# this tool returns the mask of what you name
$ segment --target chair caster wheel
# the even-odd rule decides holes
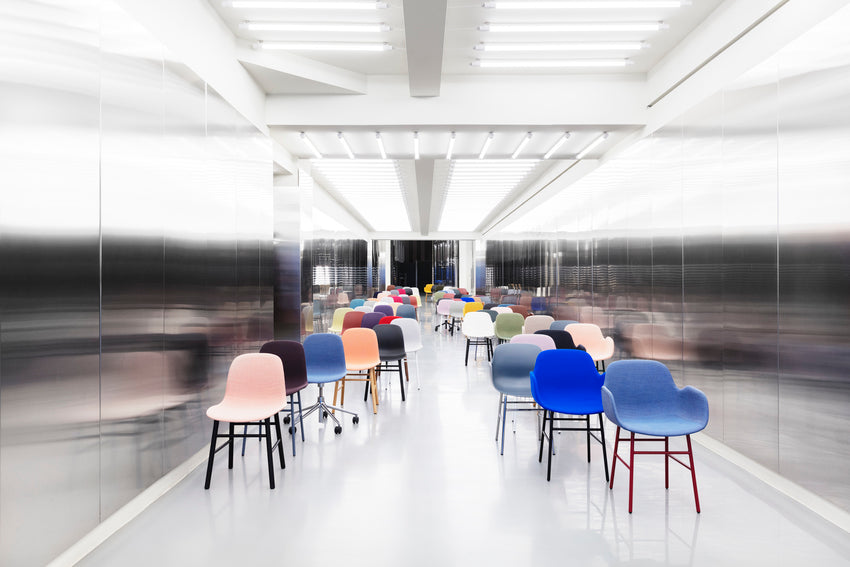
[[[342,430],[342,427],[338,425],[336,427],[335,425],[334,432],[336,434],[341,434]]]
[[[297,427],[292,426],[290,427],[289,428],[289,433],[293,435],[297,432]]]
[[[323,417],[326,419],[328,417],[328,413],[327,411],[323,411]]]
[[[354,416],[352,419],[352,423],[354,424],[358,424],[359,422],[359,416]]]
[[[434,329],[435,332],[437,332],[439,328],[439,326],[436,326]]]
[[[291,420],[290,416],[284,416],[283,419],[283,423],[285,424],[289,424]]]

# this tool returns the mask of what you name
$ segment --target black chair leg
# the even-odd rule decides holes
[[[465,366],[469,365],[468,364],[468,358],[470,343],[469,339],[467,337],[466,343],[465,362]]]
[[[274,414],[274,420],[275,428],[278,440],[277,443],[281,468],[284,469],[285,467],[285,461],[284,452],[282,446],[282,435],[280,421],[279,417],[279,413]],[[295,435],[292,436],[293,442],[293,450],[294,448],[294,441]],[[291,422],[294,427],[294,418]],[[270,435],[270,431],[268,431],[269,437]]]
[[[233,468],[233,461],[234,429],[235,427],[233,423],[229,423],[228,444],[228,468],[231,469]]]
[[[552,446],[553,440],[553,432],[554,412],[549,412],[551,413],[549,421],[549,451],[547,469],[547,481],[550,481],[551,477]]]
[[[402,374],[402,361],[398,359],[398,371],[401,389],[402,399],[403,403],[405,401],[405,397],[404,378]]]
[[[610,481],[609,480],[609,471],[607,459],[607,451],[605,437],[604,426],[603,422],[602,413],[598,413],[599,418],[600,432],[603,452],[604,468],[605,472],[606,482]]]
[[[205,485],[204,488],[209,489],[210,487],[212,470],[215,452],[216,452],[216,444],[218,435],[219,421],[214,421],[211,441],[210,444],[210,451],[208,459],[208,465],[206,473]]]
[[[266,418],[264,421],[266,428],[266,444],[268,465],[269,473],[270,489],[274,489],[275,485],[273,463],[273,451],[271,439],[271,430],[270,419]]]
[[[540,442],[539,455],[538,462],[542,462],[543,447],[545,436],[546,420],[547,418],[548,410],[544,410],[543,419],[540,437]]]

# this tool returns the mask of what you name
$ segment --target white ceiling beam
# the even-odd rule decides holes
[[[237,60],[235,54],[237,46],[234,35],[209,4],[201,1],[177,2],[170,0],[115,0],[117,4],[146,28],[168,48],[173,59],[186,65],[211,86],[263,133],[268,133],[264,115],[265,100],[266,94]]]
[[[340,95],[307,96],[303,95],[278,95],[267,97],[266,120],[270,126],[319,126],[338,127],[374,124],[386,125],[409,125],[412,121],[420,125],[518,125],[523,126],[565,124],[576,125],[645,125],[647,112],[644,80],[642,75],[636,77],[584,76],[497,76],[477,77],[473,80],[455,76],[444,76],[440,97],[422,98],[409,98],[407,80],[402,76],[387,76],[369,77],[368,94],[356,96]]]
[[[313,202],[313,207],[321,211],[336,220],[354,233],[359,236],[366,237],[374,232],[372,229],[360,216],[353,212],[326,189],[320,181],[314,178],[313,190],[312,194]]]
[[[416,198],[418,209],[418,226],[414,230],[419,231],[422,235],[427,236],[430,231],[430,220],[432,216],[432,194],[433,190],[435,161],[434,159],[421,159],[414,161],[416,172],[417,200]]]
[[[240,46],[236,52],[238,60],[250,68],[257,67],[295,79],[300,79],[306,83],[322,85],[333,88],[333,92],[352,94],[362,94],[366,92],[367,80],[364,74],[337,67],[296,55],[280,52],[270,53],[244,46]],[[273,87],[265,86],[268,93],[273,94]]]
[[[410,97],[433,97],[440,96],[447,3],[447,0],[403,0],[403,5],[405,28],[405,40],[408,69],[408,82]]]

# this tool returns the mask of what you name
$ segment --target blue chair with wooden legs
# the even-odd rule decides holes
[[[325,384],[338,381],[345,377],[347,372],[343,342],[340,335],[328,333],[321,333],[307,336],[304,342],[304,349],[308,383],[317,384],[319,388],[319,395],[316,403],[303,411],[300,417],[302,420],[314,412],[318,411],[320,424],[329,416],[335,423],[334,433],[339,434],[343,431],[341,424],[332,411],[338,411],[353,415],[352,422],[356,425],[360,420],[356,413],[326,404],[323,389]]]
[[[673,459],[691,472],[696,512],[700,513],[700,507],[690,435],[707,427],[709,416],[708,402],[704,392],[689,386],[678,389],[667,367],[660,362],[649,360],[620,360],[608,365],[601,393],[605,414],[617,427],[617,432],[609,488],[613,488],[615,469],[618,460],[630,470],[628,512],[632,514],[634,465],[634,456],[645,454],[664,455],[665,467],[665,488],[669,488],[669,461]],[[665,443],[663,451],[635,451],[635,442],[661,442]],[[686,436],[687,451],[670,451],[668,437]],[[629,463],[619,456],[618,447],[621,440],[630,442]],[[689,464],[679,460],[676,455],[688,455]],[[621,429],[628,431],[630,435],[621,439],[620,434]],[[648,437],[635,438],[636,434]]]
[[[601,391],[604,379],[598,372],[590,355],[583,351],[567,349],[555,349],[541,352],[537,357],[534,369],[530,375],[531,390],[535,401],[545,410],[541,433],[539,459],[542,463],[544,439],[548,436],[549,450],[547,469],[547,482],[551,479],[552,448],[554,431],[585,431],[587,436],[587,461],[591,463],[591,437],[602,444],[602,448],[606,483],[609,477],[604,427],[602,416],[603,410]],[[584,427],[555,427],[555,421],[562,422],[583,421]],[[590,416],[594,414],[598,416],[599,423],[598,427],[591,427]],[[555,418],[555,413],[570,416]],[[550,426],[547,436],[546,429],[547,418]]]

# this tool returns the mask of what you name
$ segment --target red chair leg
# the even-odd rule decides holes
[[[632,513],[633,505],[633,487],[634,465],[634,455],[635,433],[630,431],[630,462],[629,467],[630,471],[629,488],[629,504],[628,509],[629,513]]]
[[[690,468],[691,472],[694,491],[694,495],[697,514],[701,512],[700,507],[695,471],[694,466],[694,461],[692,453],[692,447],[691,442],[690,435],[686,435],[687,446],[688,450],[688,454],[690,461]]]
[[[664,437],[664,448],[665,454],[664,458],[665,470],[665,489],[669,489],[669,459],[671,458],[669,452],[669,437]]]
[[[618,426],[616,431],[614,452],[613,455],[610,476],[609,489],[613,489],[614,480],[614,476],[616,468],[618,457],[618,448],[620,437],[620,427]]]

